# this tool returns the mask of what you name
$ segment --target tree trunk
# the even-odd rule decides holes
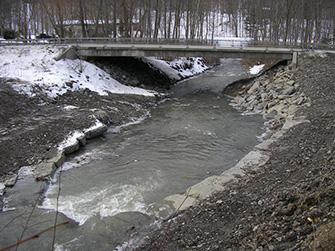
[[[113,37],[116,38],[117,36],[117,12],[116,8],[117,10],[117,0],[114,0],[113,3]]]
[[[154,38],[156,38],[157,39],[159,31],[160,26],[161,12],[161,4],[160,0],[157,0],[156,3],[156,8],[155,19],[154,34]]]
[[[82,31],[82,35],[83,37],[87,37],[87,34],[85,24],[85,19],[84,10],[82,2],[82,0],[79,0],[79,15],[81,26]]]

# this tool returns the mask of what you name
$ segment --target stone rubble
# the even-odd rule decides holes
[[[65,160],[66,155],[70,155],[72,153],[76,152],[81,146],[85,146],[88,139],[91,139],[99,136],[106,132],[108,128],[106,125],[101,123],[102,124],[98,126],[93,128],[88,129],[83,133],[78,136],[74,142],[70,144],[59,150],[55,157],[44,161],[32,167],[32,171],[34,179],[38,181],[43,181],[48,180],[57,169],[57,168],[61,167]],[[18,174],[11,173],[7,175],[6,174],[6,178],[4,182],[0,182],[0,196],[6,187],[13,187],[18,179]]]
[[[281,66],[275,74],[271,76],[264,75],[256,79],[247,87],[246,91],[242,91],[236,96],[232,98],[231,102],[233,106],[245,113],[262,113],[265,119],[272,120],[279,122],[283,122],[289,115],[293,115],[301,105],[310,106],[310,100],[302,93],[297,92],[299,85],[292,80],[293,74],[289,67],[285,67]]]
[[[35,166],[33,169],[34,177],[37,180],[44,180],[49,179],[56,169],[60,167],[65,161],[65,156],[75,152],[80,149],[81,146],[85,146],[88,139],[91,139],[99,136],[106,132],[108,129],[107,125],[101,123],[101,125],[87,130],[83,133],[78,136],[74,142],[61,149],[54,158],[50,159],[45,162]]]

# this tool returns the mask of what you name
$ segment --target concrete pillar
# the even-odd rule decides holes
[[[295,70],[296,70],[297,66],[297,61],[298,53],[297,52],[293,52],[292,59],[292,69]]]

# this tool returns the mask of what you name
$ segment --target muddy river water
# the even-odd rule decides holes
[[[221,61],[221,65],[197,77],[181,82],[172,88],[170,97],[161,102],[144,121],[122,127],[110,129],[104,136],[94,140],[74,155],[69,157],[61,170],[57,172],[50,185],[44,185],[40,182],[36,182],[30,177],[29,170],[22,170],[20,178],[16,186],[8,191],[4,199],[6,211],[0,213],[0,228],[7,227],[0,232],[1,248],[17,242],[19,238],[24,239],[34,235],[54,225],[57,207],[59,212],[57,222],[61,223],[70,220],[68,224],[58,227],[54,239],[54,230],[49,231],[19,246],[19,250],[50,250],[54,240],[56,250],[113,250],[135,244],[147,233],[148,229],[173,212],[169,205],[163,202],[165,197],[173,194],[184,193],[187,188],[210,176],[219,174],[232,167],[258,143],[258,136],[263,133],[263,118],[258,115],[242,115],[229,105],[229,100],[220,93],[224,87],[235,80],[247,77],[240,60],[227,59]],[[21,234],[26,225],[26,231]],[[37,207],[33,210],[35,203]]]

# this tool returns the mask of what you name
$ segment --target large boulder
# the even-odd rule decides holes
[[[91,139],[96,137],[104,133],[108,130],[108,127],[107,126],[103,124],[100,124],[92,128],[85,132],[85,134],[87,139]]]
[[[297,90],[293,87],[291,87],[287,89],[283,92],[283,95],[291,95],[295,93],[296,91]]]

